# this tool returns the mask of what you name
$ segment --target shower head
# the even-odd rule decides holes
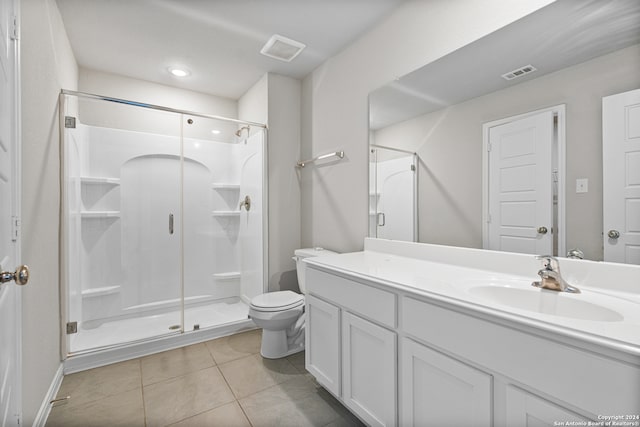
[[[235,132],[235,134],[237,137],[241,137],[242,131],[246,129],[247,131],[247,137],[249,134],[250,127],[248,125],[240,128]]]

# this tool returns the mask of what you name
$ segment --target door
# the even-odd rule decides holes
[[[396,402],[396,334],[350,313],[342,311],[342,367],[343,399],[346,405],[364,421],[369,425],[379,427],[397,425]]]
[[[546,111],[488,128],[488,199],[487,228],[484,247],[488,249],[520,253],[553,254],[553,162],[552,151],[554,139],[554,120],[552,111]]]
[[[17,54],[18,48],[13,29],[18,27],[13,18],[17,15],[17,2],[1,1],[0,7],[0,183],[0,269],[3,273],[0,282],[0,426],[13,426],[19,423],[21,410],[20,401],[20,377],[19,350],[21,332],[20,327],[20,298],[19,291],[10,274],[3,272],[13,272],[19,261],[18,238],[16,224],[19,212],[18,197],[18,134],[19,126],[17,73],[18,67]]]
[[[401,393],[401,416],[400,425],[409,426],[444,426],[448,425],[471,426],[490,426],[492,418],[491,410],[492,402],[492,376],[487,374],[408,339],[403,339],[400,369]]]
[[[603,215],[604,261],[640,264],[640,89],[603,98]]]

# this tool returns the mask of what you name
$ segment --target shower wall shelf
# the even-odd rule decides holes
[[[83,298],[98,297],[113,294],[119,293],[121,288],[120,284],[115,286],[110,286],[88,289],[82,290],[81,293]]]
[[[234,211],[216,210],[218,211],[213,211],[212,214],[215,217],[239,217],[240,213],[240,211]]]
[[[93,184],[103,184],[116,185],[120,185],[120,179],[118,178],[96,177],[80,177],[81,183],[90,185]]]
[[[239,190],[240,188],[240,184],[230,183],[212,183],[212,188],[218,190]]]
[[[218,281],[233,280],[242,278],[241,277],[241,273],[239,272],[231,271],[233,272],[229,272],[215,273],[212,275],[215,280]]]
[[[81,211],[80,214],[82,218],[119,218],[120,216],[120,212],[118,211]]]

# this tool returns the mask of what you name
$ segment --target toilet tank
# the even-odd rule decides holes
[[[296,267],[299,287],[302,294],[306,294],[305,271],[305,266],[302,261],[304,258],[320,256],[326,255],[337,254],[337,252],[318,247],[314,248],[310,248],[298,249],[294,251],[294,256],[293,258],[296,263]]]

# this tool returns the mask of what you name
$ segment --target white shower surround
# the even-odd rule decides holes
[[[66,170],[67,232],[68,321],[77,321],[79,331],[95,328],[106,322],[162,313],[168,328],[181,322],[182,295],[180,262],[184,259],[184,307],[194,307],[209,303],[248,301],[254,296],[263,292],[264,283],[263,272],[263,133],[259,132],[237,144],[184,137],[182,168],[180,161],[180,136],[170,136],[78,124],[75,129],[65,129]],[[238,212],[239,200],[250,194],[252,201],[251,210]],[[174,214],[174,234],[168,233],[169,213]],[[203,327],[211,326],[205,318],[200,321],[189,316],[189,320]],[[180,245],[181,225],[184,231],[184,250],[182,258]],[[86,348],[74,348],[72,335],[70,351],[82,351]],[[184,329],[191,330],[193,325],[185,322]],[[170,310],[176,311],[166,320]],[[179,209],[182,197],[184,210]],[[180,182],[184,173],[184,187]]]

